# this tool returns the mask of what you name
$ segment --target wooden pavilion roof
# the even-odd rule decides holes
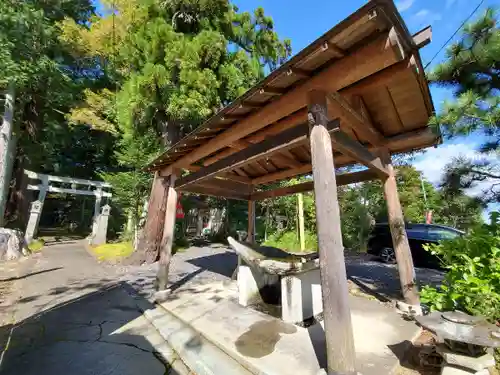
[[[213,116],[202,125],[171,147],[147,167],[167,177],[179,168],[190,171],[190,175],[182,177],[178,186],[185,191],[231,198],[248,199],[252,186],[270,183],[311,172],[311,157],[307,134],[307,94],[313,90],[321,90],[328,94],[328,114],[331,121],[331,132],[337,131],[332,138],[336,168],[362,163],[375,172],[366,174],[359,179],[364,180],[384,172],[371,153],[381,148],[389,150],[391,154],[413,151],[440,143],[440,137],[432,132],[426,123],[434,110],[418,49],[430,43],[431,31],[429,27],[412,36],[391,0],[372,0],[322,36],[272,73],[261,82]],[[356,182],[347,176],[345,183]]]

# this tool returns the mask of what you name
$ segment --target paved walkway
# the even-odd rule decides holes
[[[144,318],[129,287],[123,282],[116,282],[124,276],[119,268],[100,265],[88,254],[80,243],[67,243],[46,247],[41,254],[37,254],[13,269],[1,284],[10,283],[11,293],[3,302],[2,318],[3,322],[0,332],[3,353],[0,374],[10,374],[37,375],[41,373],[51,375],[65,374],[80,375],[99,375],[104,374],[129,375],[142,373],[163,375],[167,373],[165,365],[157,356],[154,347],[163,341],[156,331]]]
[[[146,321],[139,306],[149,308],[147,300],[153,292],[156,269],[156,265],[136,267],[114,266],[99,264],[85,250],[81,242],[68,242],[45,247],[41,253],[14,263],[0,263],[0,342],[2,355],[0,359],[0,374],[20,374],[27,375],[43,373],[50,375],[66,374],[77,375],[124,375],[142,373],[153,374],[169,374],[169,365],[164,365],[155,350],[163,341],[156,330]],[[175,288],[201,282],[209,282],[229,279],[237,264],[237,256],[222,245],[212,245],[206,247],[192,248],[173,257],[169,281]],[[348,274],[360,282],[378,287],[380,283],[398,285],[396,268],[360,259],[353,258],[347,260]],[[134,289],[138,291],[140,296],[134,293]]]

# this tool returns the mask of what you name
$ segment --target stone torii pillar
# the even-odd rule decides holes
[[[40,179],[42,183],[38,195],[38,199],[32,202],[30,206],[30,214],[25,233],[25,241],[27,244],[31,243],[37,232],[40,219],[44,203],[45,198],[48,191],[49,185],[49,181],[48,176],[41,176]]]
[[[111,207],[107,204],[102,207],[102,211],[98,216],[95,221],[96,225],[96,231],[91,241],[92,245],[96,245],[105,244],[107,239],[107,231],[108,223]]]

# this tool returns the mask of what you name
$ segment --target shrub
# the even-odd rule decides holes
[[[438,256],[447,270],[443,284],[436,288],[427,286],[423,288],[421,295],[422,301],[434,310],[445,310],[458,309],[476,315],[482,315],[493,322],[500,321],[500,226],[499,219],[500,215],[497,211],[491,215],[491,223],[479,225],[472,230],[467,236],[462,237],[436,245],[430,245],[425,249]]]
[[[291,252],[300,252],[300,244],[297,233],[294,231],[287,231],[280,233],[275,233],[269,236],[267,240],[262,244],[265,246],[270,246],[275,247]],[[318,251],[318,245],[317,238],[316,234],[309,231],[305,231],[305,251]]]

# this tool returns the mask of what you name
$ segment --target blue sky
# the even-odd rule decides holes
[[[280,38],[289,38],[292,43],[293,53],[297,53],[320,36],[367,2],[362,0],[232,0],[243,11],[252,11],[259,6],[263,7],[267,15],[273,18],[276,30]],[[414,33],[429,25],[433,27],[433,34],[432,43],[420,50],[424,66],[428,63],[469,14],[474,10],[481,0],[399,0],[395,2],[410,31]],[[414,164],[418,169],[423,171],[426,178],[434,184],[438,183],[441,175],[442,169],[452,158],[463,154],[470,157],[476,156],[473,149],[481,143],[481,137],[473,135],[468,137],[446,141],[436,149],[430,149],[422,155],[417,157]],[[450,90],[431,86],[431,92],[436,110],[440,108],[444,100],[452,98],[453,94]],[[485,0],[473,18],[483,13],[486,8],[500,5],[498,0]],[[431,67],[445,58],[444,48],[433,61]],[[487,185],[471,190],[471,194],[476,194]],[[454,39],[458,39],[460,32]],[[496,209],[500,209],[497,204]]]

